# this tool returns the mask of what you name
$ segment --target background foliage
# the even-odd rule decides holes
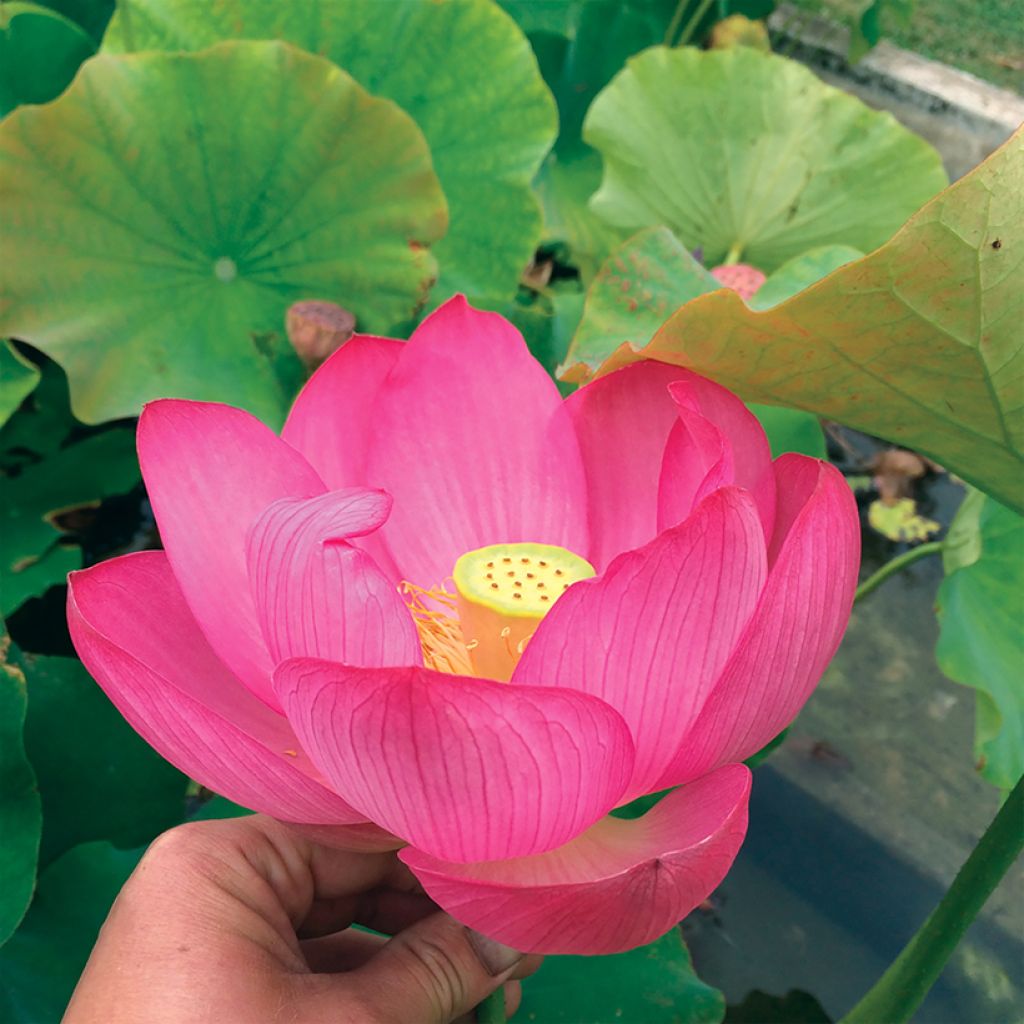
[[[984,777],[1005,790],[1024,768],[1024,655],[1013,619],[1022,591],[1022,319],[1024,296],[1024,135],[947,191],[938,156],[920,139],[783,58],[742,47],[702,50],[716,21],[730,15],[765,16],[771,0],[393,0],[324,0],[316,5],[240,0],[95,0],[0,5],[0,199],[9,249],[0,308],[0,354],[0,611],[9,621],[0,682],[0,1017],[14,1021],[57,1021],[112,898],[153,835],[188,817],[246,813],[193,787],[135,736],[73,657],[63,622],[63,577],[86,563],[158,543],[133,452],[134,419],[146,399],[169,395],[240,403],[277,427],[305,374],[284,333],[284,311],[295,299],[326,299],[352,310],[361,329],[405,336],[425,312],[457,290],[510,316],[563,389],[643,353],[692,366],[738,391],[763,421],[774,450],[826,455],[821,416],[928,454],[984,490],[970,494],[945,545],[938,660],[949,677],[978,691],[976,751]],[[526,988],[524,1014],[531,1020],[722,1020],[724,999],[696,977],[677,931],[640,951],[596,960],[552,958]],[[721,261],[754,263],[768,278],[746,301],[710,274]]]

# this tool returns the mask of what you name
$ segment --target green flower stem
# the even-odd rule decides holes
[[[689,43],[699,24],[715,0],[701,0],[701,2],[688,21],[680,35],[675,45],[681,47]]]
[[[475,1008],[475,1019],[478,1024],[506,1024],[504,985],[487,997]]]
[[[743,243],[738,241],[732,245],[723,261],[723,265],[734,265],[740,262],[743,250]]]
[[[679,0],[663,39],[663,45],[670,46],[679,28],[688,5],[689,0]]]
[[[857,1005],[843,1018],[840,1024],[903,1024],[909,1020],[931,988],[966,930],[1024,847],[1024,780],[1022,776],[934,911],[884,974]]]
[[[859,586],[855,593],[854,602],[856,603],[874,591],[891,576],[917,561],[934,554],[938,554],[942,552],[944,545],[943,541],[934,541],[919,545],[886,563],[882,566]]]

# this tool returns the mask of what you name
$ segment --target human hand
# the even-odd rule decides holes
[[[69,1006],[64,1024],[236,1024],[346,1022],[362,1024],[446,1024],[461,1018],[471,1020],[473,1007],[503,984],[509,1014],[520,1002],[518,979],[531,973],[541,963],[466,929],[442,912],[418,889],[414,878],[392,853],[350,853],[319,846],[271,818],[259,816],[188,824],[168,831],[153,843],[115,901]],[[391,940],[349,929],[354,921],[394,936]]]

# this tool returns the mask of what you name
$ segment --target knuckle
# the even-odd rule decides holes
[[[409,951],[413,958],[413,966],[419,981],[423,986],[440,1019],[447,1019],[455,1015],[466,999],[466,986],[458,959],[445,944],[422,935],[409,945]]]
[[[198,828],[199,823],[186,823],[172,828],[158,836],[150,845],[144,857],[144,862],[166,864],[167,862],[188,861],[201,855],[204,840],[202,830]]]

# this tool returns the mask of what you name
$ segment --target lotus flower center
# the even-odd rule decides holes
[[[574,582],[594,576],[596,571],[586,560],[559,546],[527,543],[493,545],[467,552],[456,561],[452,575],[456,594],[437,588],[426,592],[406,584],[406,591],[414,596],[410,606],[419,628],[426,665],[440,670],[508,681],[535,629],[557,600]],[[458,616],[436,609],[437,604]]]

